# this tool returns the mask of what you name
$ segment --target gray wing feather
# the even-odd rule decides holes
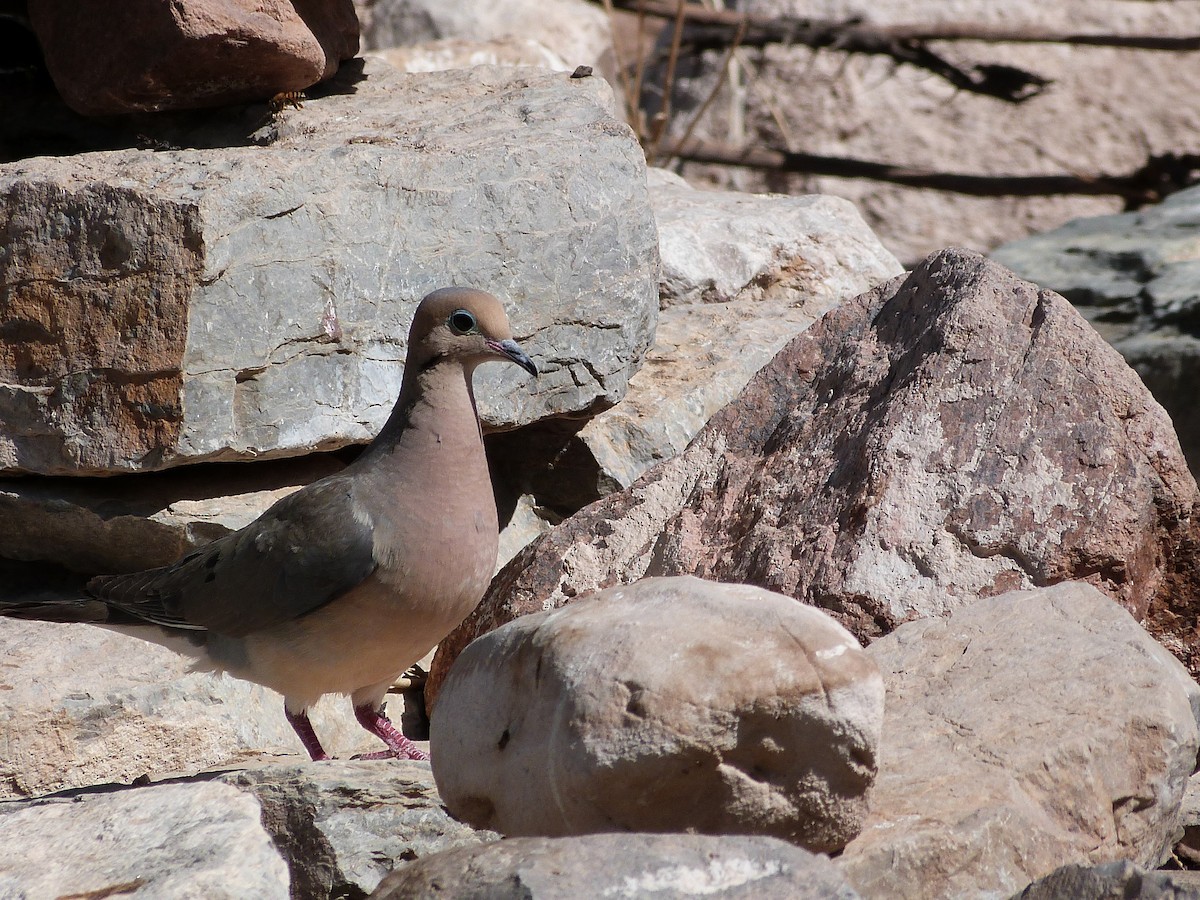
[[[88,591],[112,606],[148,622],[184,629],[204,629],[236,637],[297,618],[322,606],[366,579],[375,569],[371,528],[356,518],[351,480],[335,476],[315,483],[279,501],[248,526],[192,552],[170,566],[127,575],[102,576],[89,581]]]

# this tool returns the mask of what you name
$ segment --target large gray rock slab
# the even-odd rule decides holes
[[[475,641],[459,658],[438,695],[429,740],[437,784],[450,812],[468,823],[510,835],[560,836],[608,831],[691,831],[709,834],[762,834],[786,839],[815,851],[836,852],[861,828],[875,771],[875,754],[884,701],[879,673],[853,637],[824,612],[761,589],[683,578],[648,579],[579,599],[561,609],[523,617]]]
[[[1075,220],[1051,231],[1001,246],[990,255],[1026,278],[1064,295],[1119,350],[1171,416],[1192,469],[1200,472],[1200,418],[1194,401],[1195,385],[1200,375],[1200,188],[1193,188],[1174,194],[1160,205],[1137,212]]]
[[[1120,314],[1120,318],[1136,320],[1143,311],[1137,302],[1145,290],[1153,318],[1164,322],[1178,317],[1194,319],[1197,314],[1194,285],[1200,258],[1196,230],[1200,225],[1200,188],[1191,188],[1169,196],[1163,203],[1135,212],[1075,219],[1058,228],[997,247],[989,255],[1028,278],[1062,293],[1080,308],[1103,320],[1101,310]]]
[[[943,619],[910,622],[867,649],[884,674],[888,696],[876,787],[865,829],[845,850],[838,864],[865,898],[946,898],[1007,896],[1067,863],[1090,864],[1126,859],[1153,869],[1172,845],[1178,825],[1180,804],[1200,746],[1200,689],[1180,664],[1114,602],[1090,585],[1077,582],[979,600]]]
[[[289,865],[292,897],[361,897],[371,892],[388,873],[407,862],[461,846],[472,846],[499,839],[495,833],[476,831],[452,818],[442,805],[427,761],[379,760],[266,765],[221,773],[218,780],[252,794],[262,807],[262,823]]]
[[[510,428],[550,415],[602,408],[619,400],[651,341],[656,317],[657,237],[647,197],[642,152],[629,129],[611,114],[612,93],[602,80],[527,69],[472,69],[404,76],[381,61],[367,61],[358,81],[346,66],[324,96],[278,114],[260,135],[263,146],[197,151],[113,152],[28,160],[0,166],[0,207],[9,226],[0,267],[0,400],[0,470],[72,474],[156,469],[185,462],[294,455],[369,440],[389,412],[398,391],[408,325],[416,302],[431,288],[453,283],[478,286],[504,297],[515,332],[544,372],[533,391],[500,366],[483,367],[475,380],[487,424]]]
[[[284,717],[282,697],[264,688],[224,676],[190,672],[188,660],[161,646],[92,626],[0,619],[0,734],[0,798],[33,796],[102,782],[128,782],[142,776],[194,772],[225,761],[267,752],[303,755],[303,749]],[[314,725],[324,744],[338,755],[378,750],[378,741],[357,725],[345,698],[326,698],[318,705]]]
[[[853,900],[858,897],[827,858],[772,838],[762,837],[623,833],[561,838],[517,837],[479,847],[449,851],[411,863],[389,876],[371,896],[372,900],[433,900],[448,897],[486,897],[490,900],[574,900],[581,897],[664,898],[702,897],[723,900]]]
[[[289,880],[286,866],[260,822],[260,807],[254,798],[225,784],[195,783],[84,793],[69,797],[0,804],[0,896],[25,900],[54,900],[58,898],[132,897],[159,900],[210,898],[217,900],[288,900]]]
[[[842,299],[860,294],[902,271],[899,262],[868,227],[854,205],[841,197],[822,195],[755,194],[732,191],[696,190],[681,178],[663,169],[648,169],[651,201],[658,230],[662,265],[659,284],[660,301],[663,308],[680,304],[721,303],[737,299],[759,301],[771,307],[791,307],[818,302],[830,308]]]
[[[520,615],[567,603],[571,597],[650,575],[692,574],[714,580],[755,584],[828,609],[864,642],[912,618],[943,615],[979,596],[1078,578],[1091,581],[1122,604],[1192,666],[1198,658],[1194,623],[1200,586],[1196,505],[1200,498],[1167,416],[1132,370],[1061,297],[1025,282],[977,254],[949,249],[929,258],[910,274],[845,303],[789,343],[678,456],[657,465],[631,487],[584,508],[517,555],[497,576],[477,610],[441,644],[431,675],[435,684],[469,640]]]

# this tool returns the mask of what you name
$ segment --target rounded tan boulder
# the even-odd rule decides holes
[[[556,836],[609,831],[692,831],[714,834],[766,834],[824,853],[839,849],[860,831],[874,778],[885,691],[879,671],[851,634],[820,610],[755,586],[718,584],[684,576],[648,579],[603,591],[553,611],[522,617],[474,641],[458,658],[439,696],[430,731],[434,776],[448,810],[468,823],[510,835]]]

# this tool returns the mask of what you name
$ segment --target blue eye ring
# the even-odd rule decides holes
[[[458,335],[464,335],[477,332],[478,329],[477,322],[474,315],[465,309],[460,309],[453,312],[448,318],[447,323],[452,332]]]

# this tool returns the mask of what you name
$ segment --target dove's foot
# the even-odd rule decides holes
[[[357,754],[350,758],[354,760],[404,759],[421,760],[430,760],[429,754],[414,746],[408,750],[383,750],[369,753]]]
[[[285,715],[313,761],[330,760],[317,737],[306,711],[294,714],[285,707]]]
[[[377,709],[365,705],[355,707],[355,715],[361,725],[384,742],[389,749],[372,753],[356,755],[352,759],[385,759],[389,758],[419,760],[427,760],[431,757],[400,732],[384,714],[381,707]]]

